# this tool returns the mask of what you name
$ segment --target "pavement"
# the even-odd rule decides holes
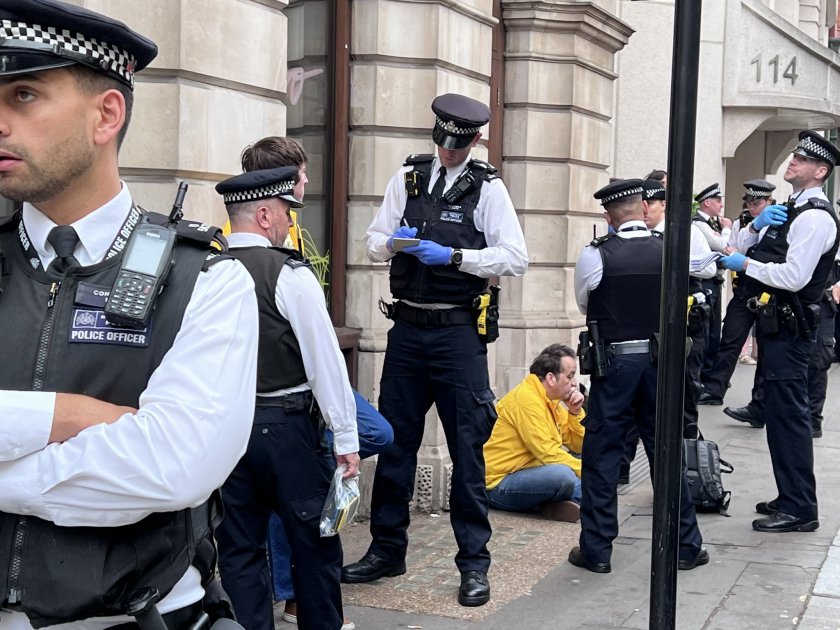
[[[620,533],[614,544],[611,574],[595,574],[567,563],[568,552],[577,542],[579,524],[557,523],[537,517],[490,511],[494,532],[490,545],[493,561],[489,574],[492,600],[483,607],[465,608],[456,603],[459,575],[453,561],[455,546],[447,514],[413,513],[406,575],[359,585],[344,585],[345,613],[358,629],[497,630],[514,628],[580,630],[649,629],[652,491],[645,457],[636,457],[628,486],[620,486],[619,504]],[[771,630],[791,628],[802,630],[840,630],[840,404],[840,366],[833,364],[830,374],[823,437],[814,441],[821,528],[812,533],[769,534],[752,531],[755,503],[776,497],[764,430],[734,421],[723,414],[723,407],[701,406],[701,428],[706,438],[718,442],[722,457],[736,469],[722,481],[733,494],[728,518],[717,514],[698,514],[699,524],[712,561],[706,566],[678,572],[676,630]],[[724,404],[737,407],[747,403],[755,367],[739,364]],[[367,523],[357,523],[342,535],[346,563],[359,559],[370,541]],[[281,604],[277,605],[277,630],[290,626],[280,620]]]

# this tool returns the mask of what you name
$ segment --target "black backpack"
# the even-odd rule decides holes
[[[731,492],[724,490],[722,482],[722,473],[728,474],[734,472],[734,467],[720,457],[718,446],[714,441],[705,440],[698,430],[696,438],[684,438],[684,457],[688,484],[695,509],[700,512],[717,512],[725,516],[730,516],[727,511],[731,497]]]

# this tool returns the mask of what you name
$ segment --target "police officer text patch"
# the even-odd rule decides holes
[[[454,223],[462,223],[465,215],[464,212],[460,212],[451,210],[441,210],[440,220],[442,221]]]
[[[151,334],[151,322],[143,329],[135,329],[119,327],[108,323],[103,310],[94,308],[85,308],[75,307],[71,326],[69,339],[70,343],[85,343],[115,345],[134,347],[148,347]]]

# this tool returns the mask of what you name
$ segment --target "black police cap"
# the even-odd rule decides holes
[[[450,93],[436,97],[432,103],[431,107],[436,116],[435,125],[433,129],[433,140],[439,146],[446,149],[460,149],[468,146],[482,127],[490,121],[490,110],[485,104],[465,96]]]
[[[56,0],[0,0],[0,76],[12,76],[68,66],[76,63],[85,65],[133,87],[134,74],[148,65],[157,56],[157,47],[155,43],[130,29],[123,23],[87,9]]]
[[[594,198],[600,201],[602,206],[633,196],[642,196],[644,189],[644,180],[640,179],[619,180],[610,183],[593,194]]]
[[[744,182],[745,192],[742,199],[745,201],[768,198],[772,196],[772,192],[776,189],[775,185],[766,180],[760,179],[755,179]]]
[[[827,163],[832,167],[836,166],[840,160],[840,151],[833,143],[817,133],[810,130],[805,130],[799,133],[799,143],[791,153],[813,159],[820,160]]]
[[[219,183],[215,186],[215,190],[222,195],[225,205],[242,203],[276,197],[290,202],[292,208],[301,208],[305,205],[294,197],[293,189],[298,180],[298,169],[295,165],[285,167],[251,171],[230,178]]]
[[[722,191],[721,191],[719,183],[715,183],[700,191],[694,198],[694,200],[699,203],[708,199],[717,197],[718,198],[723,197]]]
[[[647,201],[652,200],[666,200],[666,190],[661,181],[653,179],[647,179],[643,181],[644,194],[643,192],[643,199]]]

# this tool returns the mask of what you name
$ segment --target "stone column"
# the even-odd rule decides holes
[[[506,31],[504,177],[522,221],[530,256],[530,266],[523,282],[503,280],[504,308],[502,316],[504,343],[498,343],[497,382],[515,385],[538,352],[551,343],[560,342],[576,346],[577,329],[585,323],[576,306],[573,283],[574,265],[583,247],[593,239],[593,226],[598,235],[606,234],[606,225],[592,193],[609,181],[607,171],[613,160],[612,122],[614,111],[615,54],[624,47],[633,30],[616,17],[618,2],[503,0],[503,20]]]
[[[191,184],[184,207],[186,216],[221,225],[226,219],[223,204],[213,188],[216,182],[241,171],[238,158],[242,149],[249,143],[268,134],[284,135],[285,129],[286,56],[287,19],[283,12],[286,1],[241,2],[236,0],[145,0],[136,4],[120,0],[83,0],[75,3],[121,20],[159,44],[159,54],[150,67],[137,76],[134,114],[120,155],[121,175],[129,185],[136,201],[149,210],[168,212],[172,205],[178,181],[185,180]]]
[[[492,45],[492,0],[418,2],[414,0],[355,0],[352,5],[350,148],[348,226],[347,325],[364,329],[360,345],[360,391],[376,401],[389,323],[376,306],[380,297],[390,300],[386,265],[371,265],[366,254],[364,232],[377,211],[389,179],[411,153],[433,153],[431,134],[434,118],[429,106],[436,95],[455,91],[488,104]],[[443,433],[433,407],[427,418],[425,435],[419,455],[416,502],[423,509],[439,509],[446,506],[450,461]],[[478,150],[476,156],[486,160],[486,151]],[[364,477],[371,478],[370,463]]]

